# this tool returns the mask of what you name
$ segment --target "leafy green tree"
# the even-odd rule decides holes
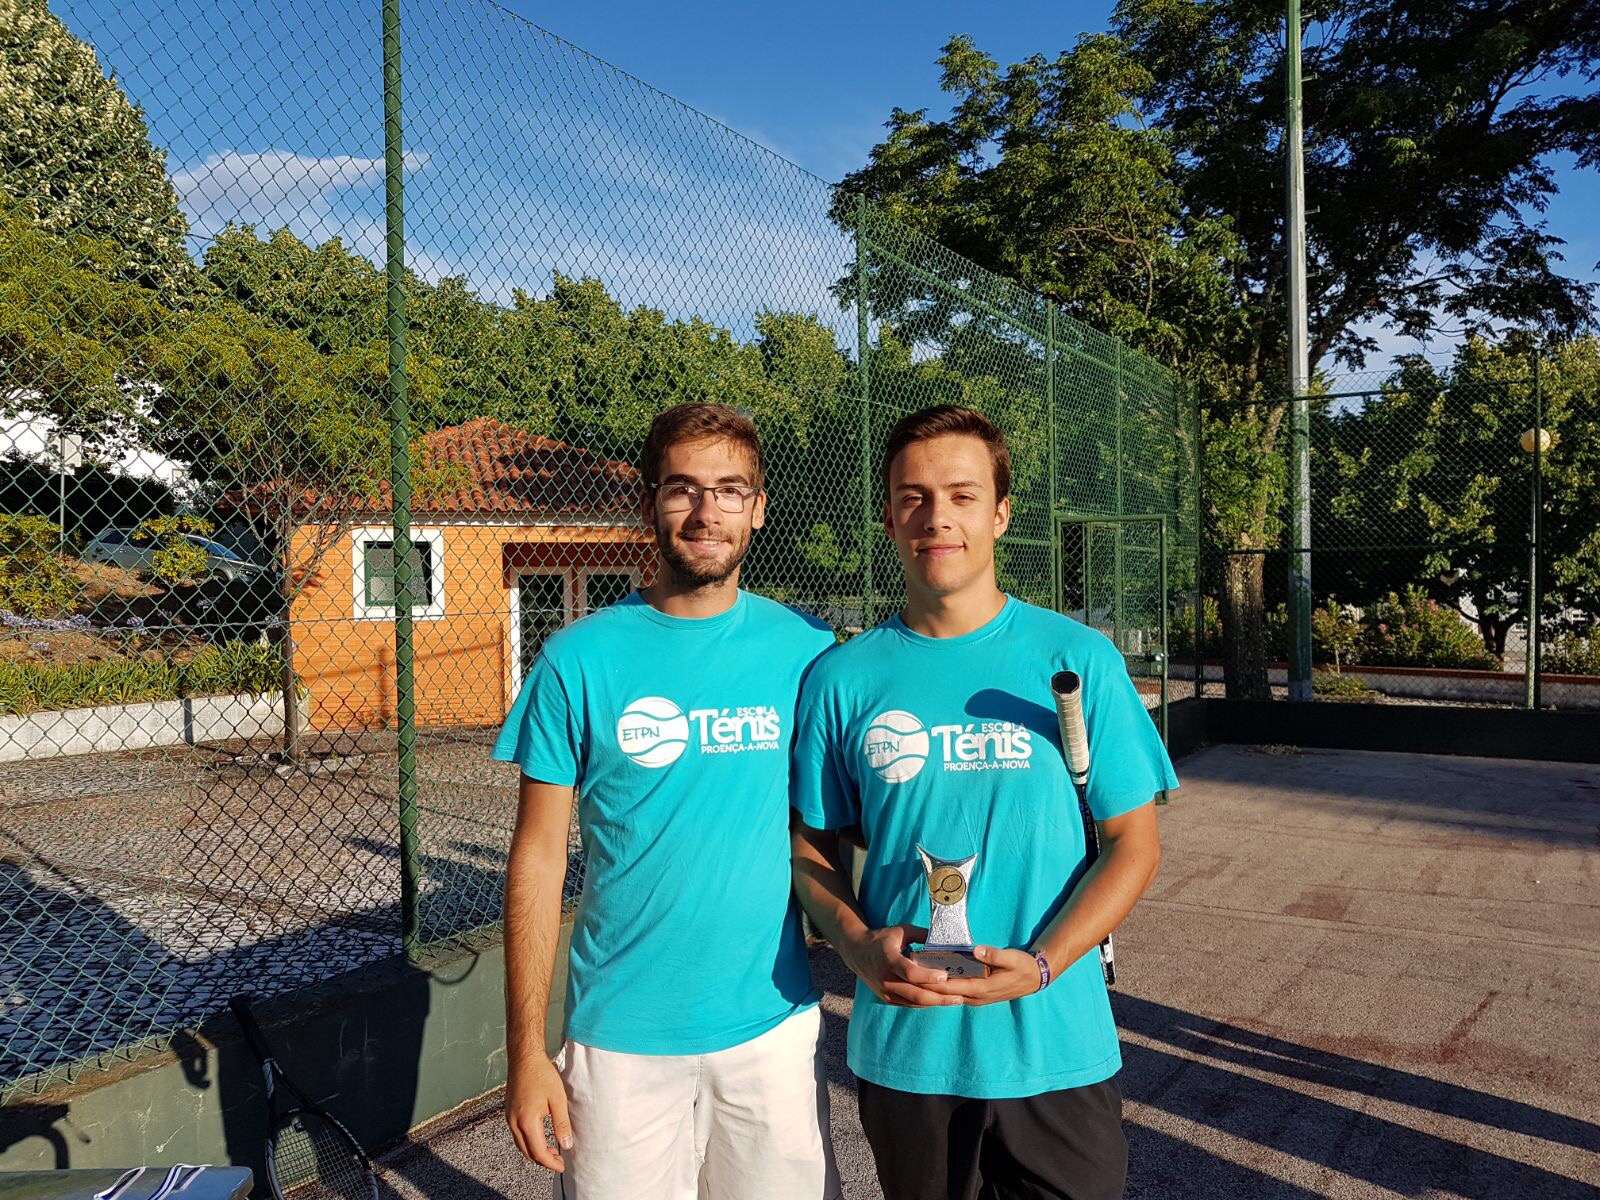
[[[664,408],[688,400],[719,400],[748,410],[762,429],[774,470],[768,533],[759,541],[752,567],[757,577],[794,580],[821,569],[808,550],[814,506],[837,505],[855,477],[835,479],[838,439],[854,437],[860,416],[844,413],[854,389],[855,372],[837,347],[833,330],[812,314],[765,311],[755,314],[753,340],[741,341],[729,331],[698,318],[675,320],[651,307],[624,308],[597,279],[574,279],[556,273],[544,297],[518,290],[504,306],[484,301],[460,278],[430,284],[407,278],[408,352],[413,374],[427,372],[431,386],[412,390],[414,428],[425,431],[485,416],[615,457],[632,459],[652,418]],[[292,334],[328,368],[367,347],[382,329],[385,282],[374,266],[333,239],[313,249],[285,230],[262,239],[252,227],[226,229],[207,252],[203,269],[215,291],[265,327]],[[207,424],[185,452],[205,459],[226,442]]]
[[[277,557],[275,634],[281,649],[286,755],[299,756],[300,701],[289,617],[295,600],[316,577],[325,558],[382,493],[389,474],[389,426],[386,402],[387,359],[384,344],[376,339],[329,354],[319,353],[301,331],[287,330],[224,299],[195,311],[150,350],[151,372],[160,385],[155,424],[163,452],[194,465],[196,479],[212,497],[250,516]],[[459,483],[417,452],[413,482],[423,503],[430,490]],[[438,384],[423,363],[412,374],[411,385],[423,406],[431,403]]]
[[[316,247],[310,246],[286,229],[278,229],[262,241],[253,225],[229,225],[214,238],[204,254],[203,271],[218,296],[234,303],[277,328],[301,334],[315,352],[334,355],[384,336],[386,281],[383,273],[366,259],[349,251],[337,236]]]
[[[973,263],[1014,278],[1058,303],[1066,315],[1185,364],[1217,345],[1233,240],[1224,224],[1206,213],[1186,212],[1171,138],[1139,120],[1135,98],[1154,84],[1147,70],[1113,37],[1095,34],[1053,61],[1036,55],[1003,72],[965,36],[950,39],[938,60],[942,88],[955,97],[949,118],[931,121],[926,110],[893,110],[887,138],[872,150],[869,165],[845,178],[833,215],[846,228],[857,220],[852,193],[866,194],[894,222],[927,235]],[[879,271],[872,294],[876,314],[897,324],[906,338],[934,337],[963,305],[959,294],[939,297],[905,272]],[[868,233],[901,251],[893,226],[869,219]],[[962,265],[947,257],[942,265],[952,284],[962,285]]]
[[[165,169],[165,152],[152,147],[141,109],[130,102],[115,79],[104,75],[92,49],[72,34],[42,0],[0,0],[0,190],[25,214],[52,233],[90,238],[115,251],[107,265],[112,277],[152,287],[170,302],[192,285],[195,271],[184,249],[188,227]]]
[[[1503,656],[1508,633],[1527,619],[1532,458],[1518,444],[1533,422],[1531,339],[1519,337],[1498,345],[1470,339],[1446,371],[1419,360],[1410,360],[1365,407],[1330,417],[1318,474],[1323,495],[1330,497],[1329,527],[1334,541],[1376,537],[1399,548],[1317,582],[1319,590],[1343,587],[1339,598],[1364,604],[1417,579],[1430,598],[1454,608],[1477,624],[1488,651]],[[1546,629],[1564,613],[1590,624],[1600,616],[1600,341],[1588,336],[1547,350],[1541,362],[1542,425],[1556,440],[1541,462],[1543,591],[1540,619]]]
[[[152,555],[151,574],[164,584],[196,583],[207,574],[209,563],[206,552],[182,535],[189,534],[207,537],[213,532],[213,523],[203,518],[188,514],[154,517],[141,521],[130,534],[131,542],[150,542],[155,548]]]
[[[954,107],[944,122],[897,110],[866,166],[843,181],[980,265],[1011,274],[1099,326],[1146,349],[1193,381],[1220,416],[1207,428],[1207,516],[1215,544],[1249,552],[1228,556],[1224,592],[1225,663],[1230,695],[1265,695],[1263,553],[1280,541],[1286,347],[1282,151],[1284,49],[1281,5],[1260,0],[1122,0],[1109,35],[1091,35],[1052,61],[1037,55],[1003,72],[962,37],[948,43],[939,64]],[[1355,363],[1376,347],[1363,328],[1374,321],[1417,335],[1451,324],[1516,321],[1560,337],[1583,331],[1594,316],[1592,291],[1560,274],[1560,243],[1533,217],[1556,188],[1552,156],[1567,151],[1591,166],[1600,154],[1600,98],[1590,87],[1600,62],[1600,29],[1591,0],[1433,0],[1404,6],[1333,0],[1311,6],[1305,108],[1312,364],[1336,357]],[[886,317],[916,306],[936,320],[929,297],[874,291],[874,303]]]
[[[141,423],[139,378],[141,349],[163,328],[168,314],[148,289],[114,278],[117,250],[103,241],[73,234],[57,235],[43,229],[15,204],[0,199],[0,419],[27,412],[47,416],[56,427],[82,435],[92,444],[107,445],[134,438]]]
[[[67,562],[59,552],[61,527],[39,516],[0,513],[0,609],[32,617],[60,617],[69,610],[77,594],[76,580]]]

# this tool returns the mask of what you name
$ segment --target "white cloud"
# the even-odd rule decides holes
[[[195,233],[209,239],[230,222],[254,224],[267,229],[286,227],[317,242],[341,233],[350,220],[335,211],[334,199],[353,189],[364,189],[367,199],[383,184],[384,160],[343,155],[318,157],[277,150],[259,152],[225,151],[176,173],[172,178]],[[407,172],[425,168],[428,156],[408,152],[404,159]]]

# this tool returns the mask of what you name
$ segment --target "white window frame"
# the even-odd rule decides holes
[[[367,603],[367,583],[365,567],[365,548],[370,541],[394,542],[394,532],[391,526],[353,527],[350,534],[352,573],[352,617],[357,620],[395,620],[397,606]],[[410,536],[413,543],[425,543],[429,546],[433,564],[433,593],[426,604],[414,604],[411,610],[413,619],[426,620],[442,618],[445,614],[444,530],[436,528],[412,529]]]
[[[509,663],[511,670],[513,689],[519,689],[523,681],[520,613],[520,587],[522,579],[537,576],[552,576],[562,578],[562,626],[570,625],[576,618],[577,587],[574,568],[553,566],[549,567],[525,567],[517,568],[509,589],[510,643]]]

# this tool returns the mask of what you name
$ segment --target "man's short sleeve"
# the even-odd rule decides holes
[[[1090,742],[1091,765],[1086,793],[1092,815],[1098,820],[1113,818],[1143,805],[1164,789],[1176,788],[1179,784],[1158,730],[1114,646],[1108,641],[1090,664],[1094,674],[1085,674],[1084,711]]]
[[[835,830],[857,825],[860,821],[859,792],[844,766],[836,697],[826,685],[818,683],[814,664],[803,684],[798,701],[791,776],[791,805],[805,824],[816,829]]]
[[[538,656],[503,725],[492,752],[493,759],[518,763],[522,774],[539,781],[559,785],[575,785],[580,782],[583,753],[581,724],[558,669],[546,654]]]

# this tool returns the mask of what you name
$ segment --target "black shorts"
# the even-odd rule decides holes
[[[904,1092],[859,1080],[859,1107],[862,1124],[873,1152],[885,1200],[1120,1200],[1126,1185],[1128,1150],[1121,1119],[1122,1097],[1114,1080],[1022,1098],[990,1100]]]

